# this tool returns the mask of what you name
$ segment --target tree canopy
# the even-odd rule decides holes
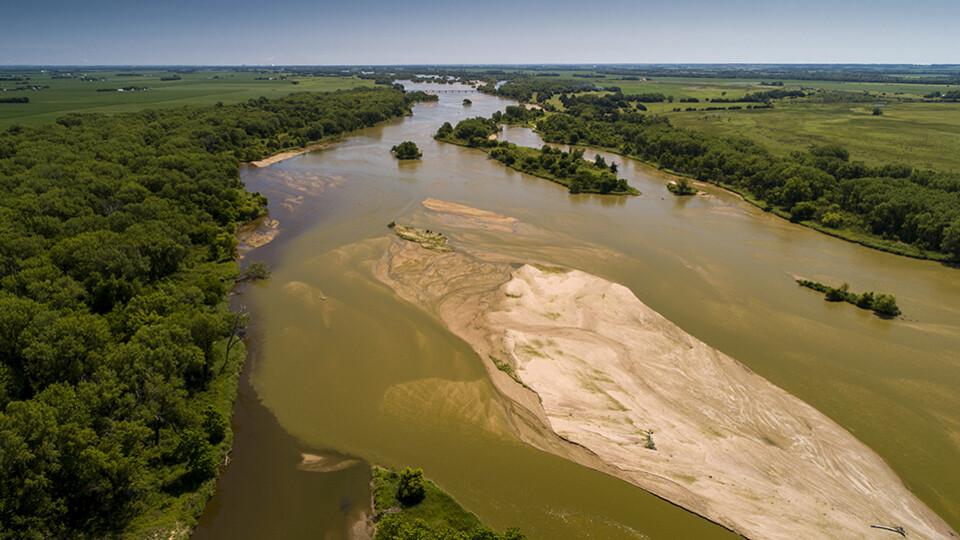
[[[239,163],[406,114],[410,110],[402,92],[390,89],[360,89],[326,94],[295,94],[279,100],[256,99],[238,105],[181,108],[114,115],[69,115],[39,129],[13,127],[0,134],[0,475],[0,537],[19,538],[113,537],[128,531],[138,516],[180,505],[188,521],[203,503],[189,498],[215,477],[229,442],[227,426],[231,399],[216,381],[235,375],[221,345],[236,327],[223,299],[237,276],[235,231],[238,224],[262,215],[265,198],[245,190],[238,173]]]

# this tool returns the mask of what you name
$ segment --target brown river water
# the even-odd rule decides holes
[[[728,531],[626,483],[522,444],[510,428],[508,407],[490,384],[480,359],[435,319],[404,302],[372,276],[371,266],[385,248],[389,221],[415,222],[423,219],[420,201],[431,196],[512,216],[558,235],[554,245],[498,239],[497,251],[572,266],[628,286],[642,301],[689,332],[824,412],[880,454],[914,493],[958,530],[960,519],[960,270],[887,254],[835,239],[766,214],[723,190],[703,185],[706,196],[675,198],[665,188],[666,177],[642,164],[607,154],[642,195],[630,199],[568,194],[563,187],[509,170],[481,152],[433,141],[432,135],[441,123],[491,113],[511,103],[485,94],[441,94],[440,102],[416,105],[414,116],[362,131],[339,144],[261,169],[245,168],[241,175],[249,188],[269,196],[271,214],[283,224],[278,239],[246,256],[271,263],[272,278],[245,290],[234,302],[251,310],[250,355],[234,417],[236,436],[233,457],[196,531],[195,538],[345,538],[369,510],[369,463],[417,466],[492,527],[520,526],[529,538],[707,538],[732,536]],[[905,317],[885,321],[847,304],[832,304],[794,283],[794,276],[895,294]],[[414,140],[425,154],[420,162],[400,163],[389,154],[390,147],[404,140]],[[537,147],[541,139],[527,128],[506,128],[505,139]],[[329,467],[301,467],[301,453],[326,456]]]

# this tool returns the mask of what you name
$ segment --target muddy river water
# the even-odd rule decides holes
[[[372,268],[387,244],[389,221],[422,221],[421,200],[431,197],[491,210],[556,233],[555,243],[497,237],[497,251],[577,268],[628,286],[643,302],[690,333],[824,412],[881,455],[914,493],[957,530],[960,519],[960,270],[874,251],[797,226],[758,210],[723,190],[705,186],[706,196],[675,198],[665,188],[666,178],[643,164],[608,155],[642,195],[629,198],[571,195],[558,185],[509,170],[478,151],[435,142],[431,137],[441,123],[494,112],[511,102],[478,93],[440,93],[440,102],[416,105],[413,116],[361,132],[336,145],[264,168],[244,168],[242,175],[247,187],[269,196],[271,215],[282,223],[278,239],[246,256],[271,263],[272,278],[245,290],[236,302],[251,312],[250,358],[235,413],[236,440],[233,458],[194,536],[201,538],[348,538],[369,510],[368,463],[418,467],[492,527],[520,526],[530,538],[707,538],[731,536],[728,531],[629,484],[525,445],[511,429],[509,407],[491,385],[479,357],[437,320],[404,301],[373,277]],[[794,283],[794,276],[895,294],[905,317],[885,321],[847,304],[832,304]],[[419,162],[397,162],[388,150],[402,140],[414,140],[425,154]],[[529,128],[506,128],[503,138],[531,146],[543,144]],[[471,243],[492,242],[478,233]]]

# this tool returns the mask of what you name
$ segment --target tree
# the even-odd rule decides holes
[[[960,219],[958,219],[944,230],[942,243],[941,244],[941,250],[946,253],[951,254],[956,260],[960,260]]]
[[[897,305],[894,295],[881,293],[876,295],[873,301],[872,308],[874,312],[883,317],[895,317],[901,314],[901,311]]]
[[[397,159],[404,160],[413,160],[421,158],[422,154],[415,143],[411,141],[405,141],[392,147],[391,151]]]
[[[422,501],[426,494],[425,486],[422,469],[406,467],[400,473],[397,495],[397,499],[403,504],[407,506],[415,505]]]
[[[882,116],[883,114],[883,110],[881,107],[877,106],[873,108],[872,113],[873,116]]]
[[[471,106],[472,104],[472,100],[468,99],[465,98],[462,102],[462,105],[465,106]]]

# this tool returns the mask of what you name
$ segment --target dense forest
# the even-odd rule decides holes
[[[568,152],[546,145],[539,149],[520,146],[506,141],[497,141],[496,134],[499,130],[496,120],[477,117],[461,121],[455,127],[448,123],[443,124],[436,134],[438,140],[471,147],[484,149],[490,157],[516,170],[550,180],[567,187],[570,193],[592,193],[616,195],[634,195],[639,193],[624,180],[617,177],[617,166],[614,162],[608,165],[600,155],[592,162],[584,159],[584,150],[576,149]],[[493,118],[506,119],[505,114]],[[514,114],[521,114],[516,109],[515,107]]]
[[[551,114],[537,124],[539,132],[548,142],[599,146],[654,163],[662,168],[737,190],[759,205],[797,221],[876,247],[914,256],[951,257],[960,259],[960,177],[949,173],[917,169],[905,164],[874,166],[851,160],[848,151],[837,145],[820,145],[785,156],[773,155],[760,145],[745,139],[712,136],[704,133],[671,125],[667,118],[642,113],[624,106],[626,102],[615,96],[601,99],[594,96],[563,96],[565,112]]]
[[[263,98],[236,105],[195,107],[114,115],[69,115],[41,128],[12,127],[0,135],[0,475],[0,538],[49,538],[141,536],[172,525],[187,526],[203,506],[230,443],[229,416],[240,354],[229,357],[224,342],[238,333],[238,317],[227,310],[224,299],[236,279],[236,227],[263,214],[265,199],[245,191],[237,173],[240,163],[409,113],[409,101],[396,89],[358,89],[324,94],[296,94],[274,101]]]

